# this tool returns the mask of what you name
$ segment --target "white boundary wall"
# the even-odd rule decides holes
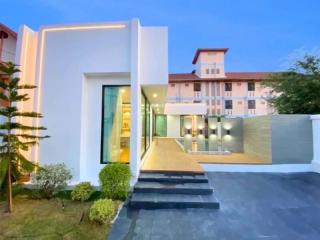
[[[320,114],[311,116],[313,133],[313,152],[312,169],[314,171],[320,173]]]

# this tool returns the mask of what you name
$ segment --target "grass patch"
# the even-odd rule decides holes
[[[97,225],[90,222],[88,218],[88,212],[92,202],[86,202],[83,204],[86,214],[81,224],[78,224],[82,212],[81,203],[64,199],[65,209],[62,211],[61,202],[59,199],[43,200],[31,199],[20,195],[14,198],[14,211],[11,215],[4,213],[6,202],[0,202],[0,239],[44,239],[48,240],[55,239],[105,239],[110,228],[110,224]]]

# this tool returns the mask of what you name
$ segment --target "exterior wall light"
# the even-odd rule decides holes
[[[199,129],[199,134],[202,135],[203,133],[203,129]]]
[[[230,129],[228,129],[227,131],[226,129],[226,134],[229,135],[230,135],[231,131],[230,133]]]
[[[217,135],[216,134],[216,129],[211,129],[211,134]]]
[[[187,130],[187,134],[191,134],[191,129],[189,127]]]

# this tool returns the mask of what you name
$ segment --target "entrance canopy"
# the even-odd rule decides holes
[[[205,103],[166,103],[164,113],[168,115],[205,115],[207,112],[207,108]]]

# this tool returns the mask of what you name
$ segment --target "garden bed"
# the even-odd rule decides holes
[[[63,210],[60,198],[55,198],[50,200],[42,199],[41,200],[31,199],[25,196],[16,196],[14,199],[14,210],[12,214],[4,213],[6,205],[4,201],[0,201],[0,239],[82,239],[106,239],[106,237],[110,228],[110,224],[106,224],[100,225],[90,222],[86,213],[84,218],[80,224],[78,223],[84,208],[87,214],[92,203],[91,201],[83,203],[83,209],[80,204],[82,203],[69,200],[63,200],[65,207]],[[116,207],[120,204],[116,201]]]

